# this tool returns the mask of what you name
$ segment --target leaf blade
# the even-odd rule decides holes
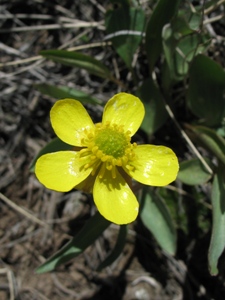
[[[36,269],[36,274],[40,274],[54,270],[58,266],[63,263],[65,263],[73,258],[74,258],[80,254],[97,239],[100,235],[111,223],[105,219],[97,212],[92,218],[90,218],[78,234],[71,240],[62,248],[57,252],[43,264]]]
[[[140,216],[142,221],[146,227],[152,234],[163,250],[172,255],[174,255],[176,251],[176,245],[177,237],[175,228],[171,217],[169,212],[167,208],[159,196],[157,196],[154,192],[149,189],[144,191],[141,203],[142,203],[142,207],[140,212]]]
[[[96,98],[92,97],[89,95],[79,90],[72,88],[64,86],[56,86],[44,83],[40,84],[36,84],[35,87],[38,90],[43,94],[47,95],[56,99],[71,98],[73,98],[82,102],[83,103],[101,104],[101,101]]]
[[[225,115],[225,100],[224,96],[225,88],[225,73],[221,66],[208,57],[201,55],[197,55],[193,61],[190,70],[190,82],[188,91],[187,96],[187,101],[190,108],[194,114],[203,119],[206,125],[211,126],[216,126],[221,124]]]
[[[192,159],[190,160],[184,161],[180,163],[180,168],[178,174],[177,179],[181,180],[184,183],[188,185],[199,185],[203,184],[208,181],[211,177],[212,175],[208,172],[207,172],[199,159]],[[210,160],[205,158],[206,163],[211,166]]]
[[[224,165],[225,163],[225,140],[214,131],[214,130],[204,126],[196,126],[186,125],[186,126],[190,131],[189,130],[190,137],[201,145],[202,145],[215,155]]]
[[[44,50],[39,53],[45,58],[50,59],[61,64],[73,67],[77,67],[82,68],[97,76],[102,77],[108,79],[112,79],[112,75],[109,69],[102,63],[96,59],[92,57],[78,52],[74,52],[63,50]]]
[[[222,253],[225,247],[225,236],[224,232],[225,224],[225,182],[223,172],[223,168],[221,168],[218,173],[215,177],[213,182],[212,191],[212,197],[211,197],[213,212],[213,221],[211,238],[209,250],[208,254],[208,258],[210,270],[211,275],[217,275],[219,271],[218,270],[218,260]]]
[[[163,98],[159,90],[156,86],[151,77],[147,79],[146,79],[137,91],[137,95],[142,101],[145,107],[145,114],[144,119],[141,126],[143,130],[144,130],[150,135],[152,134],[164,124],[168,118],[168,114],[165,108],[165,104],[164,103]]]
[[[145,15],[142,9],[140,8],[129,7],[128,5],[122,5],[121,8],[114,10],[110,10],[107,12],[105,21],[107,34],[111,34],[115,33],[115,34],[111,39],[112,43],[115,48],[117,52],[125,62],[128,68],[131,68],[132,63],[134,54],[136,51],[142,39],[142,33],[144,29],[145,21]],[[116,33],[119,31],[126,31],[129,33],[116,36]],[[140,35],[135,34],[132,32],[140,32]]]
[[[146,40],[145,45],[148,59],[150,72],[152,71],[154,66],[160,55],[162,48],[162,30],[165,24],[167,24],[173,17],[177,12],[180,1],[180,0],[169,1],[165,0],[160,0],[157,4],[147,25],[146,32]]]

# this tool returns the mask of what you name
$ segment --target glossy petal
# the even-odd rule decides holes
[[[114,223],[119,224],[127,224],[135,220],[137,216],[138,212],[139,205],[137,200],[135,196],[128,185],[125,180],[120,173],[116,169],[116,179],[112,178],[111,172],[106,170],[103,179],[101,179],[97,176],[94,186],[93,193],[94,197],[94,201],[100,213],[104,217],[108,220]]]
[[[94,125],[89,115],[86,110],[80,102],[72,99],[63,99],[65,100],[60,100],[55,103],[50,112],[50,117],[52,126],[57,136],[63,141],[71,145],[78,146],[86,146],[82,143],[82,139],[86,137],[84,130],[90,128],[94,128]]]
[[[87,164],[90,158],[88,156],[79,160],[79,153],[72,151],[61,151],[42,155],[37,161],[35,168],[35,172],[38,179],[43,185],[50,189],[62,192],[67,192],[73,188],[88,177],[92,170],[92,168],[84,169],[84,165]]]
[[[132,166],[134,166],[134,170],[131,171],[126,169],[125,170],[128,174],[136,180],[142,183],[147,185],[158,186],[163,186],[167,185],[176,179],[179,167],[177,158],[173,151],[169,148],[162,146],[145,145],[141,145],[134,149],[136,156],[135,160],[132,162]]]
[[[131,133],[131,137],[137,131],[141,124],[143,120],[145,112],[144,107],[140,99],[130,94],[124,93],[119,93],[112,97],[107,103],[104,109],[102,124],[109,122],[116,124],[124,126],[125,131],[129,130]]]

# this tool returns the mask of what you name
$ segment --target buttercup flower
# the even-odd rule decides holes
[[[135,220],[138,213],[139,204],[131,188],[131,178],[145,185],[160,186],[164,186],[175,180],[178,172],[178,161],[176,156],[172,150],[164,146],[144,145],[138,145],[135,143],[131,143],[131,138],[139,128],[142,122],[145,113],[143,104],[138,98],[130,94],[124,93],[119,93],[110,99],[105,106],[101,123],[94,124],[83,105],[78,100],[66,99],[57,101],[51,109],[50,116],[52,126],[57,136],[66,143],[74,146],[74,151],[62,151],[46,154],[40,157],[37,161],[35,169],[36,175],[40,182],[50,189],[62,192],[67,192],[74,188],[80,188],[86,190],[92,190],[94,201],[99,211],[105,218],[114,223],[119,224],[126,224]]]

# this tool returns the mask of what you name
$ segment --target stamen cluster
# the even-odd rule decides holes
[[[80,159],[85,156],[91,154],[90,162],[84,166],[88,169],[91,165],[93,169],[92,174],[93,176],[102,163],[103,167],[98,175],[101,178],[103,178],[106,169],[112,172],[112,177],[116,179],[116,173],[115,168],[116,166],[125,168],[130,169],[134,169],[129,163],[135,159],[133,148],[137,146],[136,143],[130,144],[131,136],[130,138],[131,133],[128,131],[125,132],[122,126],[119,126],[115,124],[110,124],[109,122],[105,124],[100,123],[96,124],[95,129],[91,131],[85,128],[86,138],[82,142],[88,147],[81,150],[80,153]]]

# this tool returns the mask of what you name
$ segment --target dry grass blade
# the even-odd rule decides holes
[[[205,168],[211,175],[213,174],[213,170],[210,167],[206,162],[195,146],[185,132],[181,127],[177,121],[171,109],[168,104],[165,104],[165,107],[169,115],[178,129],[182,136],[185,140],[189,146],[190,148],[196,156],[201,162]]]
[[[0,270],[0,274],[6,274],[7,276],[8,283],[10,296],[9,300],[13,300],[17,299],[15,297],[14,278],[12,271],[8,268],[1,268]]]
[[[103,26],[102,22],[91,22],[75,21],[77,22],[66,24],[53,24],[45,25],[27,26],[15,27],[7,29],[0,29],[0,33],[6,33],[31,31],[48,30],[53,30],[73,28],[98,28],[104,30],[104,26]]]
[[[216,9],[221,5],[225,3],[225,0],[221,0],[211,6],[204,10],[204,14],[208,14],[215,10]]]
[[[9,199],[1,193],[0,194],[0,199],[5,202],[5,203],[16,211],[18,212],[33,222],[45,227],[48,227],[48,224],[47,224],[30,213],[24,209],[15,204],[14,202]]]

